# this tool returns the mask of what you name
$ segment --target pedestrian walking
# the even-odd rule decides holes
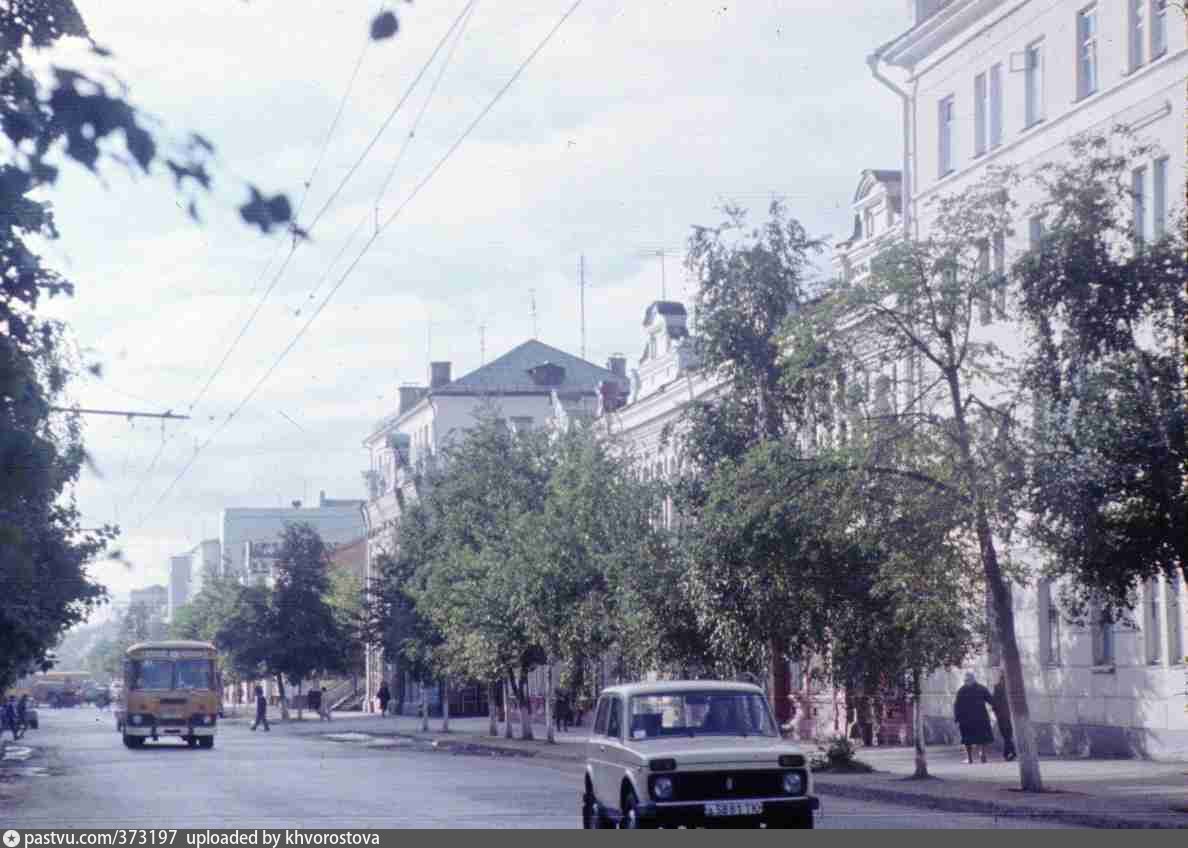
[[[321,720],[322,716],[322,691],[316,683],[309,691],[307,695],[307,706],[316,713]]]
[[[992,695],[993,701],[992,706],[1000,733],[1003,738],[1003,756],[1005,761],[1013,761],[1016,757],[1016,751],[1013,739],[1013,728],[1006,691],[1005,676],[1005,671],[996,684]]]
[[[16,708],[16,719],[20,736],[24,735],[28,728],[28,706],[29,696],[26,694],[22,694],[17,703]]]
[[[385,680],[381,685],[377,693],[377,699],[380,705],[380,712],[383,716],[387,714],[388,705],[391,700],[391,694]]]
[[[961,743],[966,747],[967,763],[973,763],[974,748],[979,747],[981,763],[987,762],[986,746],[993,742],[993,732],[986,706],[994,704],[990,690],[978,683],[973,672],[966,672],[965,683],[958,691],[954,704],[954,716],[961,732]]]
[[[2,736],[4,730],[7,729],[11,731],[14,742],[19,738],[17,723],[16,702],[15,697],[10,695],[0,709],[0,736]]]
[[[267,701],[262,686],[256,685],[255,690],[256,713],[255,720],[251,726],[251,730],[255,731],[258,725],[262,723],[265,731],[269,731],[270,727],[267,718]]]

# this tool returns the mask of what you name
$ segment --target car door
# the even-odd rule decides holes
[[[609,804],[613,806],[605,797],[605,786],[607,779],[608,764],[606,758],[606,731],[611,697],[604,695],[599,699],[590,736],[587,743],[587,761],[590,766],[590,777],[596,799],[605,806]]]
[[[603,782],[598,791],[600,799],[604,805],[618,809],[620,805],[620,789],[624,768],[623,731],[623,698],[614,694],[609,700],[606,733],[602,740],[604,744],[602,756],[605,763]]]

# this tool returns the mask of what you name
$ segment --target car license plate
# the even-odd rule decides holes
[[[724,802],[710,803],[705,804],[705,816],[736,816],[761,815],[763,807],[762,802],[754,801],[728,801]]]

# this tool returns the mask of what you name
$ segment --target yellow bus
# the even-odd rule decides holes
[[[166,736],[176,736],[192,747],[213,748],[220,698],[215,646],[208,642],[181,640],[166,640],[140,643],[128,647],[124,663],[124,684],[116,709],[116,726],[127,748],[139,748],[148,740],[157,741]]]

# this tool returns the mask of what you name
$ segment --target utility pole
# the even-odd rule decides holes
[[[75,407],[68,407],[50,406],[49,410],[59,412],[72,412],[80,414],[105,415],[123,417],[130,419],[135,418],[152,418],[170,420],[189,420],[190,416],[174,414],[171,410],[161,413],[153,413],[119,410],[90,409]]]
[[[535,288],[530,289],[530,315],[532,323],[532,338],[536,339],[538,335],[537,311],[535,293]]]
[[[584,254],[580,255],[579,272],[579,306],[580,328],[580,356],[584,361],[586,358],[586,324],[584,294],[585,285],[584,278]]]
[[[661,259],[662,283],[661,300],[666,300],[666,273],[665,264],[666,266],[665,258],[666,254],[664,250],[659,250],[658,254]]]

